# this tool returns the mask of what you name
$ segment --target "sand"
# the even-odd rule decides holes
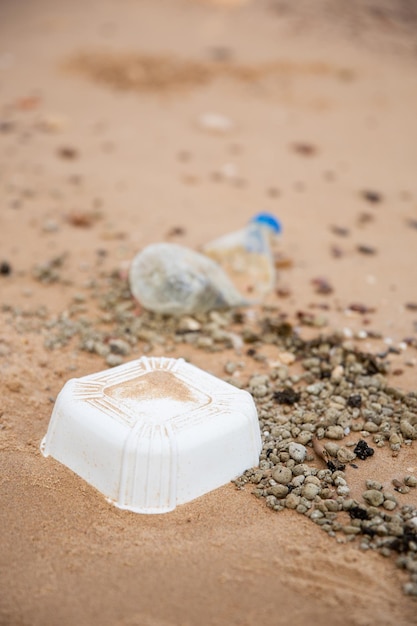
[[[143,516],[116,509],[78,477],[38,450],[57,394],[67,379],[104,369],[103,358],[78,351],[76,343],[51,351],[44,348],[44,334],[28,330],[39,319],[28,314],[45,305],[49,316],[67,310],[75,294],[86,294],[88,311],[95,309],[85,285],[102,272],[125,271],[133,255],[148,243],[168,240],[198,249],[209,240],[240,227],[258,210],[274,212],[283,223],[278,291],[268,298],[293,320],[299,311],[325,315],[330,328],[380,332],[381,338],[357,340],[361,350],[383,351],[390,341],[399,351],[391,356],[390,383],[405,390],[416,390],[417,349],[402,340],[416,341],[417,192],[415,170],[417,160],[415,10],[400,3],[379,3],[377,10],[367,3],[297,3],[297,8],[274,2],[109,1],[60,3],[34,0],[29,6],[3,1],[0,10],[0,260],[11,264],[11,275],[0,275],[0,416],[1,564],[0,623],[6,625],[201,626],[304,623],[342,625],[415,624],[416,601],[401,592],[406,575],[376,552],[360,552],[356,543],[339,544],[305,518],[290,511],[273,513],[247,489],[239,492],[231,483],[166,515]],[[387,449],[371,462],[371,476],[387,484],[417,464],[414,445],[393,459]],[[226,361],[236,357],[231,350],[213,355],[187,347],[174,353],[223,377]],[[57,283],[45,284],[33,278],[33,266],[67,252]],[[207,112],[230,119],[225,128],[213,130],[200,123]],[[269,366],[244,357],[243,380]],[[328,295],[317,293],[317,278],[329,284]],[[358,498],[364,486],[359,481],[351,486]],[[414,492],[402,501],[417,504]],[[302,327],[300,332],[313,334],[319,331]],[[141,356],[139,347],[129,358]]]

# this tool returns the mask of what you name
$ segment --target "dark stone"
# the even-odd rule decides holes
[[[281,391],[277,391],[273,393],[273,399],[279,404],[283,404],[292,405],[299,401],[301,396],[301,392],[297,392],[290,388]]]
[[[364,440],[360,440],[355,447],[353,451],[359,459],[363,460],[367,460],[366,459],[374,454],[374,449],[368,446],[368,445]]]

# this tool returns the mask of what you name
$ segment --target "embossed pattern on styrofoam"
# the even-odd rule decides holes
[[[256,408],[251,395],[180,359],[142,357],[137,360],[103,372],[68,381],[57,398],[47,433],[41,445],[43,455],[50,455],[67,466],[95,487],[118,507],[144,513],[166,512],[228,482],[250,467],[257,465],[261,444]]]

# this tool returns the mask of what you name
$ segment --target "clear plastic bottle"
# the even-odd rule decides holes
[[[220,264],[242,294],[254,300],[262,298],[274,288],[276,276],[273,254],[273,249],[281,232],[281,224],[274,216],[268,213],[259,213],[252,218],[245,228],[222,236],[207,244],[203,248],[204,253]]]
[[[222,268],[210,258],[185,247],[169,243],[156,243],[148,246],[133,259],[129,273],[130,288],[133,295],[145,308],[160,313],[178,316],[234,307],[247,306],[249,303],[238,291]]]

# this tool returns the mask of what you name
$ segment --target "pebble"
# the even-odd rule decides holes
[[[270,494],[274,495],[276,498],[281,499],[286,497],[289,491],[288,487],[285,487],[287,486],[280,484],[279,484],[271,486],[268,490]]]
[[[272,478],[278,483],[286,485],[287,484],[291,482],[292,478],[292,470],[284,466],[278,466],[272,473]]]
[[[111,367],[117,366],[123,363],[123,357],[119,355],[111,353],[106,358],[106,364],[110,366]]]
[[[417,487],[417,477],[416,477],[413,475],[408,475],[404,477],[404,482],[406,486],[414,488]]]
[[[374,489],[367,489],[362,495],[365,501],[372,505],[373,506],[377,507],[381,505],[384,501],[384,497],[380,490]]]
[[[301,498],[300,496],[293,493],[291,493],[286,496],[285,503],[286,507],[290,509],[296,509],[296,508],[300,503]]]
[[[350,535],[355,535],[360,533],[361,532],[361,528],[351,525],[346,525],[342,527],[342,530],[345,534]]]
[[[297,443],[291,442],[289,445],[288,450],[290,457],[298,463],[302,463],[305,459],[307,455],[307,450],[305,446]]]
[[[190,316],[185,316],[180,319],[180,321],[178,325],[178,330],[182,332],[196,332],[200,330],[201,328],[201,323],[199,322],[194,318]]]
[[[224,134],[229,132],[233,130],[235,126],[233,121],[226,116],[218,113],[207,112],[201,115],[198,119],[199,126],[204,129],[211,132],[219,134]]]
[[[110,350],[113,355],[119,355],[124,356],[129,355],[131,351],[131,347],[125,340],[119,339],[113,339],[109,341],[109,346]]]
[[[405,438],[412,439],[417,439],[417,430],[413,425],[412,426],[408,420],[401,420],[400,424],[400,428],[401,432]]]
[[[330,456],[334,458],[336,457],[339,450],[339,445],[333,442],[327,442],[323,445],[326,451]]]
[[[367,479],[369,480],[366,480],[366,486],[368,490],[377,490],[381,491],[383,489],[383,485],[379,482],[374,480]]]
[[[330,439],[337,439],[335,440],[343,439],[344,435],[344,430],[342,426],[336,425],[330,425],[326,430],[326,437]]]
[[[342,464],[346,464],[352,461],[356,456],[354,452],[346,447],[340,447],[338,451],[337,452],[337,458]]]
[[[230,375],[234,374],[237,368],[237,364],[235,362],[229,361],[225,364],[224,369],[225,373],[226,373]]]
[[[320,488],[319,486],[314,484],[315,483],[308,483],[303,486],[302,491],[302,495],[303,497],[308,499],[309,500],[314,500],[314,499],[320,492]]]

